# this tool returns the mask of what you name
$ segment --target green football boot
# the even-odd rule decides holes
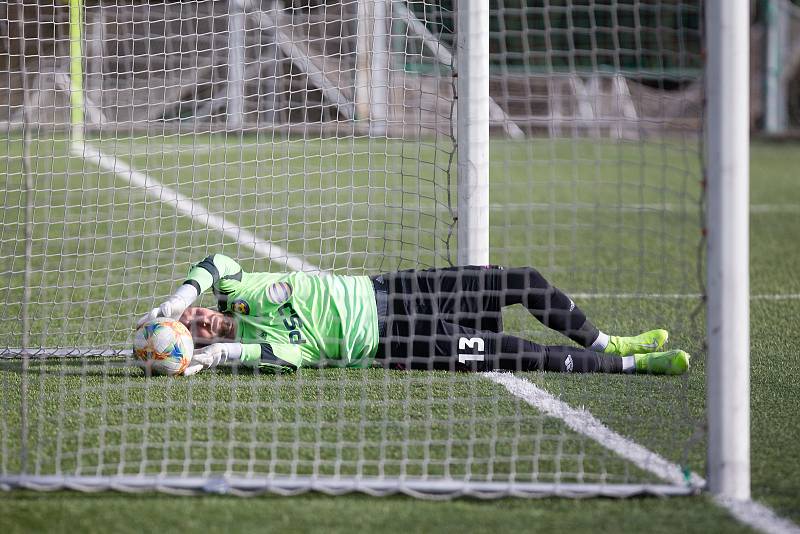
[[[666,343],[669,335],[667,331],[662,329],[656,329],[632,337],[610,336],[608,344],[603,352],[620,356],[625,356],[655,352],[660,351]]]
[[[680,375],[686,372],[689,368],[690,356],[686,351],[676,349],[663,352],[655,352],[647,354],[638,354],[634,355],[635,368],[637,373],[661,374],[666,375]]]

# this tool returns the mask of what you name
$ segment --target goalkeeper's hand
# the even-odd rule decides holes
[[[182,374],[185,376],[191,376],[203,370],[216,367],[227,362],[232,362],[239,361],[242,353],[242,345],[239,343],[214,343],[194,352],[190,363]]]
[[[137,322],[136,327],[138,328],[145,323],[160,317],[164,317],[174,319],[178,319],[189,305],[191,305],[198,296],[197,291],[192,285],[184,284],[179,287],[177,291],[159,306],[153,309],[146,314]]]

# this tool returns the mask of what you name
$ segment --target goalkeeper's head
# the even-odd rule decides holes
[[[200,307],[188,307],[180,317],[179,320],[190,332],[196,346],[204,346],[220,342],[231,342],[235,340],[236,325],[232,316],[206,308]]]

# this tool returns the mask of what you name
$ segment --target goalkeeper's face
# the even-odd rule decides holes
[[[235,329],[235,323],[232,317],[216,311],[207,308],[197,307],[189,307],[184,311],[179,320],[190,331],[196,346],[203,346],[218,342],[229,342],[234,341]]]

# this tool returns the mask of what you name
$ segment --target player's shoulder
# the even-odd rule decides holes
[[[279,293],[287,293],[290,295],[297,292],[296,290],[304,288],[309,285],[309,275],[305,273],[293,271],[281,272],[261,271],[263,272],[244,273],[242,282],[250,288],[258,288],[271,289]]]

